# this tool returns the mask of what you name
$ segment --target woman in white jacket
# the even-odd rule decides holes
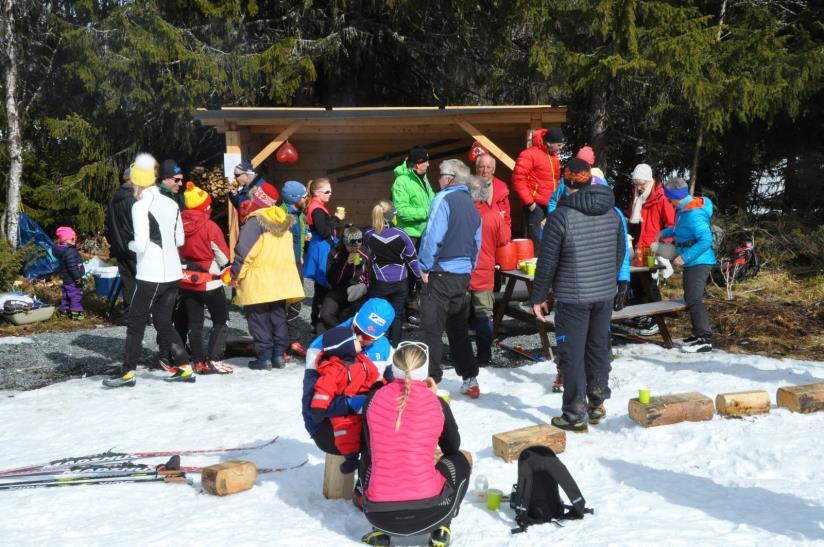
[[[135,385],[135,370],[142,353],[142,342],[147,322],[151,315],[155,327],[160,334],[170,340],[175,369],[173,375],[165,380],[179,382],[194,382],[195,378],[182,341],[172,323],[172,315],[182,273],[182,269],[177,248],[184,244],[184,231],[179,209],[174,201],[162,195],[156,185],[156,160],[148,154],[139,154],[131,168],[131,181],[135,188],[136,203],[132,206],[132,219],[134,231],[134,240],[128,243],[128,248],[137,254],[136,284],[132,294],[126,297],[130,299],[123,369],[119,373],[102,383],[107,387],[131,387]]]

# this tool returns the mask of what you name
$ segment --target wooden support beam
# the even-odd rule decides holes
[[[482,144],[490,153],[498,159],[511,170],[514,169],[515,161],[492,141],[481,132],[477,128],[467,121],[459,117],[455,117],[455,122],[476,140]]]
[[[352,499],[353,493],[354,477],[354,473],[346,474],[341,473],[340,468],[340,464],[344,462],[344,457],[339,455],[333,455],[326,453],[323,482],[323,494],[326,499]]]
[[[508,462],[517,461],[522,451],[530,446],[539,445],[548,447],[556,454],[560,454],[565,450],[566,440],[566,435],[564,431],[548,424],[543,424],[492,435],[493,453]]]
[[[777,390],[777,402],[778,406],[786,408],[794,412],[803,413],[811,413],[819,411],[824,411],[824,381],[812,384],[798,385],[782,387]]]
[[[628,406],[629,417],[644,427],[650,427],[673,424],[685,421],[704,421],[712,419],[714,412],[713,400],[702,394],[695,392],[684,393],[652,397],[649,404],[641,404],[637,398],[630,399]]]
[[[290,124],[287,128],[282,131],[251,160],[254,167],[258,166],[278,148],[297,130],[304,125],[305,121],[303,119]]]
[[[722,393],[717,395],[715,402],[716,409],[721,415],[729,417],[769,413],[771,404],[770,398],[767,391],[744,391],[746,392]]]

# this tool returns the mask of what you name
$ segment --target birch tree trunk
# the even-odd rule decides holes
[[[4,53],[5,91],[5,110],[9,143],[9,156],[10,162],[8,176],[6,207],[2,224],[6,239],[12,247],[16,249],[18,245],[18,226],[20,211],[20,193],[23,164],[21,130],[17,97],[18,64],[16,36],[14,26],[14,0],[3,0],[3,17],[4,21],[3,36],[6,48]]]

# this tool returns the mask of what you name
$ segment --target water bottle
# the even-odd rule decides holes
[[[485,501],[486,499],[488,488],[488,481],[486,475],[478,475],[475,480],[475,484],[476,496],[478,501]]]

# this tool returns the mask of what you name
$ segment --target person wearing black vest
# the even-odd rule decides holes
[[[555,292],[555,323],[561,369],[565,382],[561,416],[552,418],[552,425],[570,431],[587,432],[588,423],[597,424],[605,417],[604,402],[611,394],[608,384],[611,354],[609,332],[614,297],[617,290],[616,278],[626,252],[623,224],[614,207],[614,195],[609,187],[591,184],[590,166],[583,160],[572,158],[564,170],[564,179],[570,193],[548,217],[541,242],[531,299],[536,317],[541,321],[548,312],[547,297],[551,287]]]
[[[468,332],[468,301],[466,297],[472,271],[476,265],[481,245],[481,220],[468,189],[469,168],[460,160],[450,159],[440,163],[440,176],[438,180],[441,189],[430,205],[429,218],[421,240],[419,263],[423,285],[421,293],[421,322],[424,333],[424,339],[430,349],[429,374],[438,384],[442,378],[441,361],[443,349],[442,334],[446,330],[452,359],[455,363],[456,372],[463,378],[461,393],[476,399],[480,393],[477,381],[478,366],[474,356]]]
[[[104,227],[104,234],[110,248],[110,255],[117,260],[117,265],[123,290],[124,314],[128,312],[128,303],[134,290],[137,261],[135,253],[128,248],[128,243],[134,239],[134,232],[131,213],[132,207],[135,202],[134,188],[130,180],[130,170],[128,167],[124,172],[122,177],[123,183],[115,193],[107,208]]]

